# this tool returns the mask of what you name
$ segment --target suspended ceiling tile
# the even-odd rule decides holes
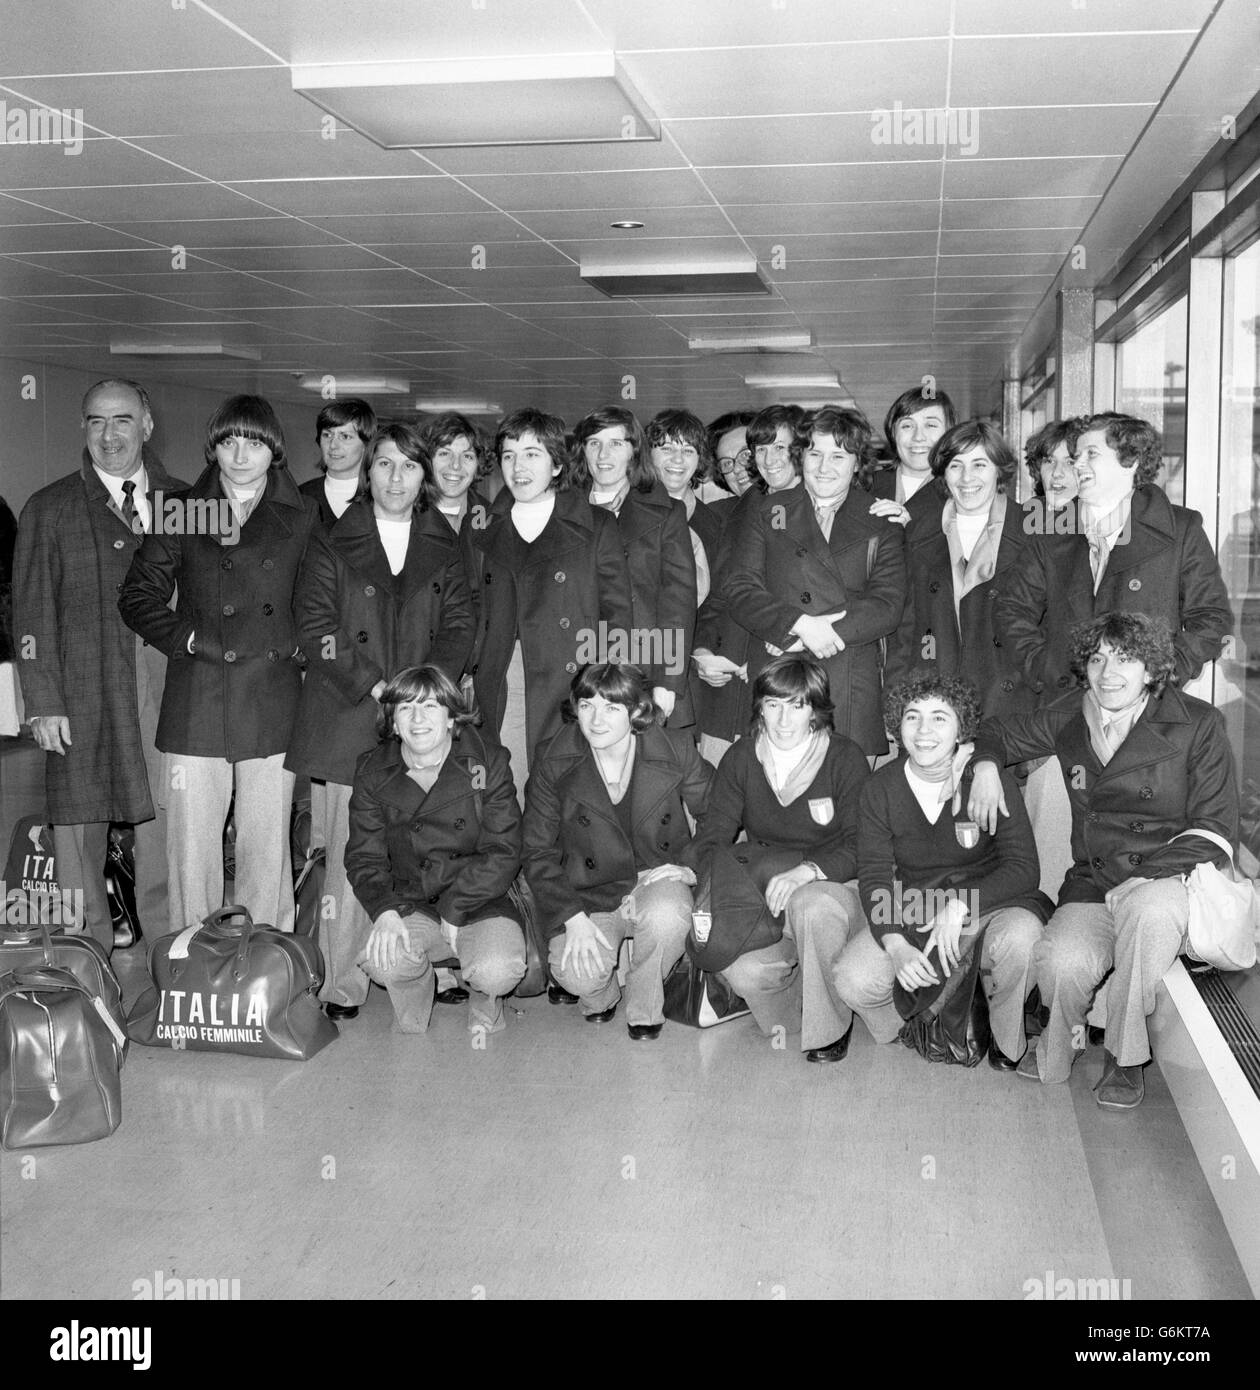
[[[677,0],[637,0],[629,6],[618,0],[585,0],[585,6],[603,33],[621,49],[657,49],[665,47],[712,49],[794,43],[812,45],[824,39],[885,40],[908,36],[946,36],[949,31],[949,12],[935,0],[900,0],[896,6],[839,5],[833,0],[724,0],[721,4],[678,5]]]
[[[380,268],[383,263],[381,258],[370,250],[352,244],[335,243],[306,246],[264,247],[240,247],[220,248],[203,253],[219,265],[265,275],[280,271],[337,271]]]
[[[954,0],[954,31],[961,35],[1060,33],[1085,34],[1095,31],[1198,30],[1212,10],[1215,0],[1108,0],[1105,5],[1085,3],[1026,5],[1012,4],[1010,0]]]
[[[762,204],[824,204],[927,200],[939,196],[941,162],[939,152],[917,152],[915,161],[859,164],[825,164],[777,168],[706,168],[700,173],[713,196],[725,205]],[[782,231],[822,231],[830,228],[814,224],[800,227],[784,224]]]
[[[123,219],[111,219],[111,225],[122,231],[132,231],[164,246],[185,245],[190,255],[198,251],[212,252],[225,247],[281,246],[316,243],[322,239],[335,245],[336,238],[308,223],[298,223],[282,215],[221,219],[147,220],[131,223]]]
[[[156,253],[144,243],[124,233],[86,222],[65,221],[51,224],[32,223],[21,226],[0,226],[0,252],[42,254],[51,260],[58,256],[83,257],[85,265],[93,264],[96,256],[109,253],[103,248],[116,248],[114,253],[124,257],[132,253],[127,248],[135,248],[145,254],[163,254],[169,262],[170,251],[164,248]]]
[[[29,191],[25,196],[54,210],[104,223],[146,223],[163,220],[195,220],[248,215],[263,210],[221,185],[205,182],[183,184],[150,183],[104,187],[83,187]]]
[[[638,170],[604,173],[560,173],[544,175],[482,176],[465,179],[467,185],[491,204],[509,213],[542,209],[577,210],[608,209],[612,218],[622,207],[643,205],[657,208],[689,206],[708,201],[702,187],[691,170]]]
[[[939,272],[942,277],[962,275],[981,275],[1005,271],[1025,275],[1042,275],[1048,279],[1054,276],[1062,263],[1063,257],[1061,253],[989,253],[970,255],[963,254],[942,256],[939,263]]]
[[[825,235],[898,231],[935,231],[940,221],[940,205],[934,198],[893,202],[837,203],[815,201],[726,205],[726,210],[739,233],[752,238],[771,238],[774,242],[785,241],[788,235]]]
[[[907,231],[889,229],[876,233],[792,235],[775,238],[764,236],[749,237],[748,242],[759,260],[771,265],[771,273],[776,279],[783,273],[776,268],[781,260],[789,267],[813,264],[824,270],[831,263],[858,258],[931,255],[936,253],[938,234],[935,230]]]
[[[838,114],[777,117],[733,115],[705,120],[669,123],[669,132],[692,163],[698,166],[751,165],[815,165],[822,159],[835,163],[874,161],[891,162],[928,158],[939,155],[941,146],[882,141],[878,137],[886,133],[886,124],[878,114],[859,110]]]
[[[280,271],[270,273],[266,278],[273,283],[285,286],[330,304],[359,303],[363,304],[420,303],[447,301],[454,297],[444,286],[420,274],[397,269],[381,268],[332,271]]]
[[[690,207],[623,206],[612,210],[579,210],[533,211],[516,214],[521,224],[531,232],[548,240],[600,240],[610,243],[601,254],[616,255],[619,244],[632,249],[641,242],[664,238],[718,237],[731,234],[731,226],[721,209],[706,200],[702,205]],[[609,224],[614,220],[634,219],[645,223],[642,231],[616,231]]]
[[[5,143],[0,161],[0,182],[6,190],[15,191],[95,187],[120,184],[149,184],[188,182],[190,177],[187,173],[117,139],[91,138],[84,140],[81,150],[76,153],[71,145]],[[24,192],[24,196],[34,197],[34,192]]]
[[[476,243],[477,250],[467,242],[421,243],[381,243],[372,248],[400,264],[431,273],[460,269],[472,269],[475,264],[486,268],[563,267],[576,265],[577,257],[566,256],[563,249],[538,239]]]
[[[986,159],[1034,158],[1046,156],[1071,157],[1110,155],[1121,159],[1129,150],[1155,109],[1154,103],[1126,106],[1032,106],[1021,110],[983,109],[957,128],[971,136],[973,155]],[[1030,93],[1029,100],[1052,101],[1053,95]],[[958,146],[950,149],[950,159],[960,157]]]
[[[513,219],[484,206],[481,211],[466,213],[400,213],[371,216],[362,214],[334,215],[314,215],[304,219],[305,223],[313,224],[352,242],[384,247],[394,243],[412,244],[428,242],[447,244],[463,241],[469,247],[509,241],[532,241],[536,239],[529,230]]]
[[[973,228],[965,230],[945,230],[940,235],[940,250],[943,255],[1030,252],[1066,254],[1075,241],[1076,229],[1041,229],[993,231]]]
[[[451,179],[441,176],[410,173],[404,176],[361,178],[316,178],[287,181],[235,181],[229,186],[277,211],[310,218],[340,215],[376,216],[380,214],[424,214],[473,213],[485,206],[481,200]]]
[[[408,151],[384,151],[347,127],[335,127],[336,137],[328,140],[318,128],[278,132],[239,132],[228,141],[216,133],[181,136],[135,137],[134,142],[143,149],[193,171],[205,178],[224,180],[354,177],[429,173],[433,171]]]
[[[1050,228],[1076,231],[1088,220],[1097,204],[1097,197],[1032,197],[1022,198],[988,197],[972,198],[948,197],[941,210],[942,226],[948,229],[997,229]]]
[[[1032,197],[1049,195],[1082,197],[1102,195],[1122,161],[1115,157],[984,161],[948,160],[945,166],[945,197],[949,199],[992,196],[997,193],[1009,198]]]

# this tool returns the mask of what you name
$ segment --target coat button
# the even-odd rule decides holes
[[[1002,682],[1001,688],[1004,693],[1010,693],[1014,688],[1014,682],[1008,679]]]
[[[554,577],[556,583],[563,583],[566,579],[566,575],[564,571],[556,571]]]
[[[418,817],[412,824],[412,829],[418,831],[422,829],[423,822]],[[427,860],[422,862],[420,867],[423,868],[427,867]]]
[[[125,548],[126,541],[119,539],[114,541],[114,548],[117,550],[121,550]]]
[[[797,547],[795,553],[798,558],[804,558],[807,553],[806,549],[802,547]]]
[[[222,609],[223,616],[229,617],[234,616],[236,610],[233,604],[225,604]]]
[[[364,587],[364,593],[366,597],[374,597],[376,593],[376,587],[370,584]]]
[[[672,813],[666,813],[661,819],[660,823],[663,825],[669,824],[672,818]]]
[[[803,604],[808,604],[812,602],[812,595],[810,591],[803,591],[800,595],[799,601]]]
[[[581,814],[577,817],[579,825],[585,826],[589,826],[591,820],[585,814]]]
[[[1105,860],[1100,857],[1094,857],[1091,862],[1094,869],[1101,869],[1105,867]]]
[[[262,610],[264,616],[272,616],[274,612],[274,606],[270,603],[264,603]]]
[[[233,567],[233,561],[229,558],[223,558],[220,563],[220,568],[225,571],[230,571]]]
[[[123,585],[121,582],[116,585],[116,591],[121,593],[123,589]]]
[[[428,900],[429,905],[435,905],[439,903],[440,899],[440,894],[434,894],[429,897]]]
[[[226,650],[223,655],[224,662],[231,664],[237,660],[237,653],[233,650]]]
[[[1138,821],[1129,822],[1129,829],[1131,832],[1140,833],[1144,832],[1145,828],[1144,822]]]
[[[460,830],[464,828],[465,824],[465,819],[461,817],[462,818],[456,818],[453,823],[455,829]]]
[[[1099,821],[1099,813],[1092,810],[1086,813],[1086,820],[1092,823]]]
[[[1153,799],[1154,795],[1153,787],[1147,786],[1142,786],[1139,791],[1139,798],[1145,800]]]
[[[584,862],[587,869],[593,870],[596,866],[596,862],[593,858],[587,857]]]
[[[434,582],[432,585],[432,591],[436,594],[441,594],[441,584],[438,582]]]
[[[735,856],[737,863],[744,864],[746,865],[749,861],[747,856],[742,855]]]
[[[273,648],[267,651],[267,660],[274,662],[279,660],[279,654],[278,650]]]
[[[270,570],[274,569],[274,560],[267,558],[262,561],[262,567],[266,570]]]
[[[483,577],[482,584],[487,586],[491,583],[492,579],[492,575],[487,572]]]
[[[570,628],[571,624],[570,620],[566,617],[562,617],[559,621],[559,625],[561,629],[566,630]]]
[[[577,666],[575,662],[571,661],[565,664],[565,671],[570,674],[575,674],[577,670]]]
[[[369,634],[365,631],[361,631],[357,633],[357,641],[360,643],[366,643],[369,639]]]
[[[1142,581],[1137,578],[1132,578],[1128,583],[1128,587],[1130,591],[1135,592],[1139,591],[1142,587]]]
[[[992,640],[994,648],[1001,648],[1002,642],[1000,638],[995,636]]]
[[[1130,865],[1135,867],[1143,861],[1143,855],[1139,853],[1130,853],[1128,856],[1128,861]]]
[[[929,593],[934,594],[938,593],[940,588],[939,582],[934,580],[929,583],[928,588]]]

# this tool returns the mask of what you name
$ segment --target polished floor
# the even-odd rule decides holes
[[[155,1277],[239,1280],[242,1298],[1024,1298],[1045,1277],[1126,1280],[1132,1298],[1244,1299],[1252,1296],[1161,1076],[1149,1068],[1147,1103],[1131,1115],[1100,1111],[1091,1098],[1102,1055],[1092,1049],[1066,1086],[1042,1087],[1005,1074],[927,1065],[899,1045],[877,1048],[859,1027],[845,1063],[811,1067],[797,1051],[776,1051],[747,1018],[704,1032],[668,1025],[657,1044],[630,1044],[622,1018],[598,1027],[544,998],[519,1001],[504,1032],[474,1047],[460,1006],[440,1006],[427,1036],[394,1033],[387,996],[375,989],[365,1011],[306,1065],[133,1047],[124,1072],[124,1123],[112,1138],[89,1146],[0,1155],[0,1293],[6,1298],[132,1298],[136,1282]],[[28,778],[16,759],[0,756],[5,835]],[[129,999],[143,983],[142,949],[114,957]]]

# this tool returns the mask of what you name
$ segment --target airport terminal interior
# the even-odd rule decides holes
[[[102,377],[140,380],[153,400],[153,451],[177,478],[201,473],[206,420],[225,396],[256,392],[276,407],[298,483],[317,477],[316,414],[336,394],[366,397],[383,419],[463,411],[492,439],[498,418],[527,405],[575,421],[604,403],[650,417],[682,405],[704,420],[779,403],[858,406],[875,426],[907,387],[947,390],[962,417],[993,419],[1017,453],[1046,422],[1114,409],[1149,421],[1162,435],[1161,488],[1201,516],[1230,594],[1235,633],[1188,691],[1221,710],[1241,784],[1240,868],[1260,873],[1260,12],[1251,0],[511,0],[123,0],[60,0],[9,16],[0,50],[0,494],[16,515],[34,493],[81,466],[83,392]],[[1103,1050],[1092,1043],[1065,1085],[1036,1085],[990,1068],[930,1065],[899,1043],[877,1045],[859,1022],[843,1063],[816,1067],[742,1018],[702,1030],[671,1022],[650,1046],[539,996],[509,1000],[504,1032],[470,1037],[460,1008],[438,1005],[428,1034],[400,1034],[381,988],[321,1053],[303,1063],[130,1045],[119,1130],[100,1142],[0,1154],[0,1298],[135,1299],[146,1281],[209,1279],[242,1299],[710,1298],[1033,1299],[1065,1280],[1103,1297],[1249,1301],[1260,1287],[1260,971],[1194,976],[1179,960],[1159,987],[1143,1106],[1114,1112],[1094,1104]],[[44,814],[44,755],[15,724],[0,740],[0,856],[19,817]],[[1044,887],[1054,894],[1070,860],[1065,819],[1037,821]],[[126,1003],[147,984],[144,943],[113,955]],[[22,711],[11,664],[0,710]]]

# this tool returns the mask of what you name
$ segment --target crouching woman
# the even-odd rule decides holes
[[[474,717],[457,687],[436,665],[412,667],[394,676],[381,695],[378,728],[383,743],[359,759],[349,807],[349,839],[345,857],[347,876],[372,925],[357,955],[358,968],[389,991],[400,1031],[426,1031],[435,998],[434,964],[456,957],[470,993],[468,1023],[472,1031],[497,1032],[504,1027],[502,1000],[522,980],[526,966],[523,926],[507,894],[521,863],[521,819],[505,751],[485,744],[470,724]]]

